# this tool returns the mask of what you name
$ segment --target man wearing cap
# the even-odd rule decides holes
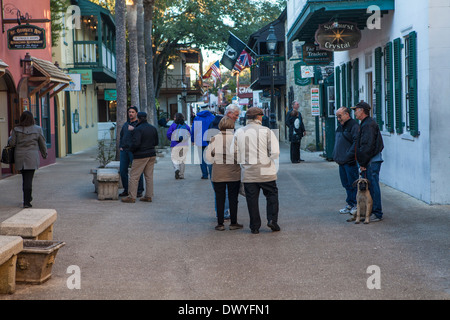
[[[131,142],[131,132],[138,123],[137,115],[138,111],[137,107],[131,106],[127,111],[129,120],[124,123],[120,132],[120,140],[119,144],[120,152],[120,167],[119,171],[122,183],[124,190],[119,196],[128,196],[128,184],[129,178],[128,171],[129,167],[133,160],[133,155],[130,150]],[[139,180],[137,197],[141,197],[144,189],[143,182],[143,176],[141,176]]]
[[[278,222],[278,213],[279,209],[277,181],[277,167],[275,160],[279,158],[280,153],[278,140],[273,131],[262,125],[263,110],[257,107],[251,107],[246,111],[247,125],[237,130],[232,145],[232,155],[236,147],[238,162],[241,167],[241,180],[244,184],[245,195],[250,218],[250,228],[252,233],[257,234],[261,225],[261,220],[258,202],[260,190],[262,190],[267,202],[267,218],[268,222],[267,226],[274,231],[281,231]]]
[[[194,119],[193,123],[191,127],[191,140],[193,144],[197,147],[199,156],[201,159],[200,167],[202,172],[202,176],[201,179],[208,179],[208,171],[211,175],[211,165],[207,165],[204,160],[203,153],[208,144],[208,140],[205,133],[208,129],[211,123],[215,117],[208,109],[208,105],[201,106],[202,110],[197,115]]]
[[[378,126],[372,117],[370,117],[370,112],[371,106],[365,102],[363,100],[351,108],[355,110],[355,117],[361,121],[356,147],[356,157],[360,167],[362,177],[369,179],[369,188],[373,201],[372,215],[369,219],[373,222],[381,221],[383,215],[381,201],[381,193],[379,183],[379,173],[383,159],[381,153],[384,147],[381,133]]]
[[[147,114],[144,112],[138,112],[137,116],[138,120],[138,123],[136,127],[132,129],[130,150],[132,151],[134,158],[131,169],[129,183],[129,194],[127,198],[122,198],[122,202],[130,203],[134,203],[136,199],[139,177],[144,173],[146,185],[145,196],[139,199],[142,201],[151,202],[153,195],[153,172],[156,156],[155,146],[159,144],[157,129],[147,122]]]

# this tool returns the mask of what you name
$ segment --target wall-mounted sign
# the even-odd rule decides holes
[[[320,100],[319,89],[317,88],[311,88],[311,115],[314,116],[319,116],[320,114]]]
[[[117,100],[117,90],[115,89],[104,89],[104,100],[107,101],[113,101]]]
[[[71,79],[69,86],[68,86],[62,90],[64,91],[81,91],[81,76],[82,75],[73,73],[71,74],[67,74]],[[54,91],[56,91],[63,85],[61,84],[59,85],[57,85],[54,89]]]
[[[304,78],[313,78],[314,76],[314,66],[301,66],[301,77]]]
[[[8,48],[14,50],[46,49],[46,42],[45,29],[32,25],[25,24],[27,25],[19,25],[8,30],[7,33]]]
[[[333,55],[332,51],[320,50],[319,46],[315,44],[310,43],[308,44],[304,44],[302,47],[302,54],[303,62],[304,62],[308,65],[328,65],[333,59]]]
[[[70,70],[69,73],[77,73],[81,75],[81,85],[85,85],[92,84],[93,79],[92,74],[92,70],[90,69],[72,69],[74,70]]]
[[[320,49],[331,51],[344,51],[352,49],[357,48],[358,44],[361,39],[361,33],[356,24],[348,22],[329,22],[324,24],[320,24],[318,29],[315,34],[315,40],[319,45]]]
[[[310,84],[311,82],[311,78],[303,78],[302,76],[301,67],[306,65],[305,64],[304,62],[299,62],[294,65],[294,80],[296,85],[305,86]]]

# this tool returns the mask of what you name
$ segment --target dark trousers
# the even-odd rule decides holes
[[[244,187],[246,196],[246,200],[249,214],[250,218],[250,229],[254,230],[261,228],[261,221],[259,209],[259,195],[261,188],[266,199],[266,212],[268,221],[272,220],[277,223],[278,217],[279,206],[278,197],[278,190],[276,180],[268,182],[250,183],[244,183]]]
[[[291,142],[290,145],[290,159],[292,163],[295,163],[300,161],[300,147],[301,141],[297,143]]]
[[[230,216],[231,224],[237,224],[238,197],[239,195],[240,181],[234,181],[232,182],[213,182],[213,185],[216,197],[217,213],[218,225],[223,225],[224,221],[224,211],[226,196],[226,190],[228,191],[228,195]]]
[[[129,169],[130,164],[132,164],[133,160],[133,155],[131,151],[120,150],[120,173],[123,189],[124,187],[124,192],[128,193],[129,175],[128,169]],[[142,194],[144,190],[144,186],[143,175],[142,173],[139,180],[137,192]]]
[[[23,196],[23,203],[28,205],[31,204],[32,198],[32,183],[35,171],[34,169],[32,170],[23,170],[25,169],[21,170],[23,185],[22,184]]]

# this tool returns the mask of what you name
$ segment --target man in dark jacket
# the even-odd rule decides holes
[[[120,140],[119,144],[120,152],[120,168],[119,170],[122,183],[124,190],[119,196],[128,196],[128,183],[129,179],[128,170],[130,165],[133,161],[133,155],[130,150],[131,142],[131,132],[130,128],[134,128],[138,123],[137,115],[138,111],[137,107],[133,106],[128,109],[128,121],[125,122],[120,132]],[[137,193],[137,197],[141,197],[144,189],[143,182],[143,176],[141,176],[139,180],[138,190]]]
[[[306,135],[306,132],[301,113],[300,114],[299,107],[299,103],[296,101],[294,101],[291,108],[286,115],[286,119],[285,123],[289,129],[289,141],[291,142],[290,147],[290,159],[292,163],[299,163],[300,161],[304,161],[300,156],[300,151],[301,138]],[[293,141],[292,138],[294,131],[295,130],[299,137],[300,141]],[[299,128],[296,131],[295,127],[295,121],[298,117],[299,121]],[[291,115],[293,110],[295,110],[298,112],[298,116],[294,117]]]
[[[356,147],[356,157],[360,166],[361,176],[369,180],[369,188],[373,201],[372,215],[370,218],[371,222],[381,221],[383,215],[381,201],[381,193],[379,183],[379,173],[383,160],[381,152],[383,150],[384,146],[379,128],[374,119],[370,117],[370,105],[363,101],[361,101],[355,106],[351,108],[355,110],[355,117],[361,121]]]
[[[336,130],[335,139],[335,144],[333,152],[333,159],[339,166],[339,173],[342,186],[345,188],[347,196],[346,199],[347,206],[340,210],[340,214],[354,214],[356,211],[356,197],[357,189],[353,186],[353,182],[358,179],[358,168],[355,153],[355,149],[358,136],[359,128],[357,121],[351,118],[349,110],[347,107],[342,107],[337,110],[336,115],[339,125]]]
[[[145,196],[139,199],[142,201],[151,202],[153,195],[153,173],[156,156],[155,146],[157,146],[159,142],[157,129],[147,122],[147,114],[144,112],[138,112],[137,116],[138,120],[138,124],[132,131],[131,138],[132,136],[130,150],[132,151],[134,159],[131,168],[129,186],[129,196],[125,198],[122,198],[122,202],[133,203],[135,202],[138,182],[140,175],[144,173],[146,184]]]

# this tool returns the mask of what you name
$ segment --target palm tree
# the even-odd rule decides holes
[[[116,84],[117,94],[117,101],[116,136],[116,158],[118,161],[120,155],[119,146],[119,141],[120,131],[127,118],[127,104],[126,59],[126,9],[125,0],[116,0],[115,7],[116,37],[116,70],[117,80]]]
[[[128,33],[129,55],[128,54],[129,62],[129,67],[131,98],[131,106],[137,106],[140,111],[139,86],[139,65],[138,52],[137,19],[137,0],[127,0],[127,13]]]
[[[137,0],[137,39],[138,53],[139,75],[139,87],[140,107],[141,111],[148,112],[147,100],[146,71],[145,43],[144,34],[144,15],[143,0]]]
[[[153,49],[152,38],[153,16],[153,12],[154,8],[155,0],[144,0],[144,26],[145,48],[146,68],[147,96],[148,114],[148,118],[150,123],[156,126],[157,122],[157,117],[155,95],[155,91],[153,73]]]

